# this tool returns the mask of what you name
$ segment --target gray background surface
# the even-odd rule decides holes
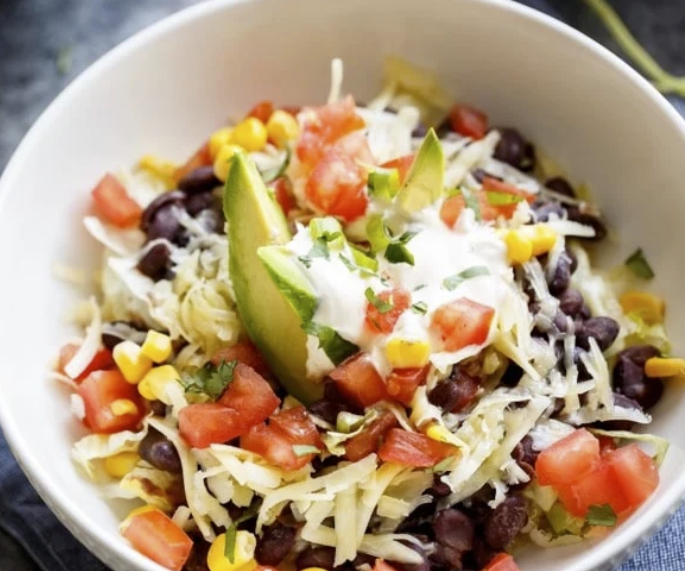
[[[196,0],[0,0],[0,172],[25,133],[41,112],[59,92],[85,68],[115,45],[139,30],[173,12],[196,3]],[[685,0],[613,0],[613,4],[639,39],[665,68],[675,74],[685,74]],[[685,515],[682,511],[643,551],[621,571],[645,570],[672,571],[685,569]],[[525,3],[550,12],[613,48],[603,27],[580,0],[526,0]],[[38,569],[16,543],[0,529],[0,571],[33,571]]]

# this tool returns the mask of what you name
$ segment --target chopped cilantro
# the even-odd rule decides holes
[[[605,504],[601,505],[591,505],[585,518],[587,523],[591,525],[609,527],[615,527],[617,520],[617,516],[609,504]]]
[[[342,338],[335,330],[330,327],[312,322],[303,325],[303,329],[309,334],[319,338],[319,346],[326,354],[336,367],[347,358],[359,351],[359,347],[352,343]]]
[[[482,220],[481,210],[480,205],[475,193],[465,188],[461,188],[460,191],[464,199],[465,205],[469,208],[475,212],[475,218],[478,222]]]
[[[428,310],[428,305],[424,302],[417,302],[411,306],[412,311],[417,314],[426,314]]]
[[[235,554],[238,526],[243,523],[257,516],[261,505],[261,501],[257,501],[252,504],[241,516],[233,520],[232,524],[226,529],[225,538],[224,556],[231,563],[235,563]]]
[[[186,392],[191,393],[205,393],[213,399],[219,398],[233,379],[234,370],[238,363],[237,359],[229,362],[223,361],[216,367],[209,363],[197,371],[192,375],[185,375],[181,382]]]
[[[451,291],[455,289],[466,280],[472,278],[487,275],[489,275],[489,269],[485,266],[473,266],[453,275],[448,277],[443,280],[443,287],[448,290]]]
[[[641,248],[639,248],[626,259],[624,263],[637,277],[647,280],[656,277]]]
[[[365,296],[368,301],[377,309],[380,314],[384,314],[389,312],[394,308],[394,304],[391,299],[387,301],[385,301],[377,296],[371,287],[368,287],[365,291]]]

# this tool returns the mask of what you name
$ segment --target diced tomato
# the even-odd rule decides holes
[[[368,198],[365,191],[366,187],[366,177],[362,169],[353,158],[332,151],[327,152],[311,173],[305,187],[305,195],[308,201],[318,210],[330,215],[339,216],[349,223],[365,213],[368,203]]]
[[[183,439],[193,448],[206,448],[214,443],[224,443],[230,441],[244,431],[249,430],[250,426],[245,427],[241,420],[240,412],[219,403],[195,403],[182,408],[179,413],[179,430]]]
[[[273,187],[274,195],[284,214],[287,216],[289,212],[297,206],[295,198],[292,189],[292,185],[288,177],[283,176],[275,180],[271,185]]]
[[[350,95],[341,100],[318,108],[305,110],[304,128],[297,145],[297,155],[301,162],[313,169],[320,160],[321,160],[327,148],[337,140],[352,132],[363,128],[365,124],[363,119],[357,114],[354,100]]]
[[[270,416],[279,405],[280,401],[267,381],[253,369],[245,364],[240,363],[234,368],[233,379],[225,393],[220,397],[218,402],[238,411],[244,424],[251,426],[263,421]],[[242,431],[236,435],[243,434]]]
[[[466,298],[460,298],[437,308],[432,317],[431,327],[439,336],[443,342],[444,350],[449,351],[456,351],[470,345],[479,345],[484,343],[487,339],[494,314],[494,309]]]
[[[616,442],[614,438],[606,436],[597,436],[599,443],[600,450],[600,454],[602,457],[607,453],[617,448]]]
[[[460,106],[453,107],[450,113],[450,123],[453,131],[464,136],[476,139],[482,139],[485,135],[488,129],[488,119],[487,115],[477,109],[467,106]]]
[[[363,408],[370,406],[388,398],[385,383],[375,367],[369,355],[363,352],[349,358],[332,371],[329,376],[335,383],[337,388],[342,395],[353,403]]]
[[[536,461],[535,469],[538,481],[542,485],[563,485],[568,484],[597,468],[600,462],[599,441],[585,429],[578,429],[572,433],[541,452]]]
[[[385,560],[381,559],[376,559],[375,564],[372,570],[373,571],[397,571],[397,569],[386,562]]]
[[[573,480],[571,484],[560,484],[553,486],[559,494],[559,499],[568,512],[577,517],[585,517],[590,507],[608,504],[617,515],[624,515],[632,506],[618,485],[610,467],[604,463],[600,463],[596,468]]]
[[[236,344],[230,347],[219,349],[212,357],[211,362],[216,366],[220,365],[222,361],[228,363],[235,360],[250,367],[263,377],[268,377],[270,374],[267,363],[255,345],[251,341],[247,340],[236,343]]]
[[[414,433],[401,429],[395,428],[390,430],[379,451],[379,457],[386,462],[392,462],[411,467],[431,467],[447,457],[457,454],[457,449],[453,446],[433,440],[422,434]]]
[[[498,192],[515,196],[522,198],[530,204],[534,202],[536,196],[531,193],[522,190],[513,185],[489,176],[485,176],[482,183],[482,187],[484,191]]]
[[[430,366],[420,368],[394,369],[386,379],[387,391],[391,398],[407,406],[410,405],[417,387],[425,383]]]
[[[253,117],[259,119],[262,123],[266,124],[269,119],[274,111],[274,107],[272,102],[268,100],[264,100],[256,104],[250,111],[247,115],[247,117]]]
[[[413,164],[415,158],[415,154],[410,154],[393,159],[382,164],[381,167],[390,169],[393,168],[397,169],[399,174],[400,184],[403,184],[410,169]]]
[[[396,427],[398,424],[396,417],[389,411],[383,411],[378,419],[377,419],[365,430],[345,443],[345,458],[351,461],[358,461],[372,453],[377,452],[389,430]]]
[[[482,571],[521,571],[511,555],[504,553],[498,553]]]
[[[461,214],[466,207],[464,198],[460,193],[446,199],[443,203],[440,210],[440,218],[449,228],[453,227]]]
[[[126,521],[122,534],[132,545],[139,552],[164,567],[173,571],[181,571],[185,564],[193,547],[193,540],[165,514],[157,508],[143,508],[138,512],[131,515]]]
[[[619,487],[633,509],[637,508],[649,498],[658,486],[660,478],[655,461],[650,457],[636,444],[631,444],[606,453],[604,460],[610,468],[614,485]]]
[[[271,417],[268,425],[264,423],[253,427],[241,438],[241,447],[261,455],[270,463],[286,470],[296,470],[303,467],[314,458],[315,453],[298,454],[296,446],[312,446],[322,450],[323,445],[317,429],[304,407],[300,406],[279,413]]]
[[[205,143],[185,164],[174,171],[174,178],[177,182],[182,179],[193,171],[201,167],[211,165],[213,161],[209,148],[209,144]]]
[[[372,302],[367,302],[365,324],[367,329],[374,333],[382,333],[387,334],[391,333],[400,317],[409,307],[411,303],[411,296],[410,292],[402,288],[392,288],[394,289],[384,291],[377,294],[377,298],[384,303],[389,303],[393,306],[387,311],[382,313]]]
[[[93,371],[78,385],[77,392],[85,403],[85,423],[94,433],[103,434],[109,434],[126,430],[133,430],[139,425],[146,413],[146,408],[135,386],[127,382],[118,370]],[[137,411],[121,415],[116,415],[111,411],[111,406],[116,400],[129,400],[136,405]]]
[[[105,348],[97,352],[92,360],[83,371],[83,372],[74,379],[76,382],[80,382],[88,376],[92,371],[105,370],[111,368],[114,364],[111,351]],[[66,374],[65,367],[72,359],[78,350],[80,345],[72,344],[66,344],[60,351],[58,366],[58,371],[63,374]]]
[[[252,427],[264,421],[276,408],[280,402],[267,381],[252,368],[242,363],[238,363],[234,370],[232,382],[217,403],[204,403],[192,404],[182,409],[179,414],[179,429],[182,436],[193,448],[204,448],[213,443],[224,443],[244,434]]]
[[[139,223],[142,215],[142,210],[138,203],[131,199],[123,185],[112,175],[108,173],[103,177],[92,191],[92,196],[97,212],[108,222],[118,227],[125,228],[133,226]]]

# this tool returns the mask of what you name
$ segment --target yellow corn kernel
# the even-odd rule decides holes
[[[398,338],[393,338],[388,341],[385,349],[387,358],[393,368],[416,368],[425,366],[428,362],[430,354],[430,348],[427,342],[423,341],[415,341]]]
[[[215,159],[221,148],[230,142],[231,136],[234,128],[229,127],[224,127],[214,132],[211,136],[208,143],[209,147],[210,156]]]
[[[172,189],[176,188],[175,175],[178,165],[150,154],[146,154],[139,161],[138,166],[163,182],[166,189]]]
[[[453,435],[448,431],[446,427],[436,423],[432,423],[426,431],[426,436],[431,439],[440,442],[447,443],[451,444],[453,439]]]
[[[523,235],[517,230],[508,230],[503,233],[503,239],[507,247],[508,259],[514,264],[521,264],[530,260],[533,255],[533,245],[532,241]]]
[[[281,110],[275,110],[269,119],[266,126],[269,139],[281,146],[283,146],[288,141],[296,139],[299,135],[299,126],[296,119],[288,112]]]
[[[138,408],[136,404],[129,399],[115,399],[110,405],[110,409],[112,413],[116,416],[122,416],[130,414],[138,414]]]
[[[213,167],[214,173],[219,180],[225,182],[228,176],[230,165],[230,160],[236,152],[241,150],[240,146],[228,143],[221,147],[215,159]]]
[[[237,532],[235,542],[234,561],[232,562],[225,556],[225,549],[226,539],[225,534],[219,535],[212,544],[207,555],[207,565],[210,571],[251,571],[258,565],[254,559],[254,552],[256,544],[255,536],[249,532],[241,530]]]
[[[131,451],[127,452],[124,452],[105,458],[104,463],[105,471],[111,476],[117,478],[122,478],[134,469],[140,458],[140,456],[136,452]]]
[[[629,291],[620,296],[620,303],[625,313],[630,313],[637,314],[646,324],[651,325],[663,322],[665,314],[665,303],[663,299],[651,293],[639,291]]]
[[[172,344],[169,336],[158,332],[154,330],[149,330],[141,349],[142,354],[148,357],[155,363],[161,363],[165,361],[171,356],[172,350]]]
[[[151,401],[155,400],[159,400],[168,405],[172,403],[166,393],[166,386],[170,383],[178,382],[180,376],[176,368],[171,365],[163,365],[151,369],[142,379],[138,385],[138,392],[146,399]]]
[[[527,225],[521,226],[518,230],[523,237],[531,241],[532,247],[532,256],[535,257],[549,252],[555,245],[557,238],[557,233],[548,224],[542,224]]]
[[[268,135],[266,126],[258,119],[253,117],[249,117],[245,119],[234,128],[230,138],[230,143],[238,145],[249,152],[253,152],[262,150],[266,144]]]
[[[142,354],[140,346],[131,341],[127,340],[115,345],[113,352],[113,358],[125,379],[132,384],[138,383],[152,367],[152,361],[146,356]]]
[[[666,358],[654,357],[647,360],[645,364],[645,373],[647,377],[654,378],[681,377],[685,376],[685,359],[679,358]]]

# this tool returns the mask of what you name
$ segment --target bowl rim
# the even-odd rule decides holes
[[[87,89],[90,83],[108,72],[112,66],[177,29],[217,12],[250,2],[267,4],[277,0],[208,0],[185,8],[149,25],[118,44],[96,60],[70,82],[37,118],[13,152],[0,178],[0,209],[2,209],[17,178],[24,167],[34,142],[40,139],[55,119],[70,103],[73,95]],[[92,526],[86,510],[72,502],[68,494],[55,483],[26,444],[4,399],[0,399],[0,424],[10,448],[22,470],[41,497],[65,526],[99,558],[110,560],[114,557],[139,569],[163,569],[124,542],[112,542],[109,535]],[[685,139],[685,121],[665,98],[647,80],[628,64],[604,46],[569,25],[531,7],[509,0],[458,0],[466,5],[505,12],[510,17],[531,21],[537,25],[563,36],[601,61],[603,65],[623,76],[642,92],[648,102],[679,130],[681,136]],[[630,546],[643,542],[675,511],[685,495],[685,472],[674,483],[667,495],[641,509],[643,518],[633,519],[617,541],[611,541],[611,536],[603,541],[588,555],[571,565],[564,571],[587,571],[614,561]]]

